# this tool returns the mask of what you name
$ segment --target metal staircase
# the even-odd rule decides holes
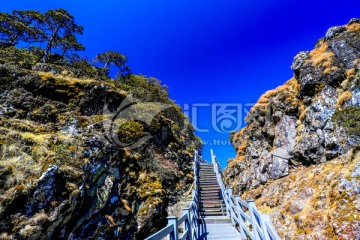
[[[192,192],[192,197],[188,208],[183,208],[183,215],[178,218],[173,216],[168,217],[168,225],[154,234],[144,240],[160,240],[166,237],[167,240],[234,240],[238,239],[265,240],[281,240],[276,232],[268,215],[261,214],[256,207],[253,200],[244,201],[239,197],[233,196],[231,188],[226,188],[222,180],[221,169],[218,161],[211,150],[212,163],[207,163],[195,150],[194,157],[194,188]],[[182,225],[182,231],[178,230]]]
[[[212,216],[226,216],[226,212],[225,203],[223,199],[221,194],[221,190],[217,180],[216,175],[214,171],[213,165],[209,163],[200,163],[199,170],[199,215],[204,218]]]

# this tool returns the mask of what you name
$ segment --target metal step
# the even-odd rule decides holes
[[[200,199],[201,201],[212,200],[222,200],[221,196],[220,195],[214,196],[216,195],[210,195],[206,196],[201,196]]]
[[[200,182],[200,188],[201,186],[214,185],[218,185],[217,182],[218,181],[209,181],[203,180],[201,181]]]
[[[222,193],[219,191],[214,190],[216,191],[200,191],[200,195],[205,195],[203,196],[208,195],[216,195],[214,194],[219,195]]]
[[[199,190],[200,192],[213,191],[217,191],[221,192],[221,189],[218,187],[200,187]]]
[[[224,216],[227,214],[224,212],[199,212],[199,215],[202,216]]]
[[[206,204],[217,204],[221,203],[222,205],[223,201],[222,199],[215,199],[213,200],[207,200],[199,201],[199,203]]]
[[[225,216],[204,216],[198,220],[200,224],[206,223],[204,224],[231,224],[231,219],[229,217]],[[222,239],[224,238],[219,238]]]
[[[222,201],[222,198],[218,197],[207,197],[203,198],[200,198],[200,201],[203,202],[208,201],[212,201],[217,200]]]
[[[217,203],[219,204],[199,204],[199,208],[202,209],[224,209],[225,205],[226,204]]]
[[[213,188],[220,189],[220,186],[217,184],[214,184],[210,185],[204,185],[206,186],[202,185],[198,188],[203,189],[209,189]]]
[[[210,212],[213,213],[222,213],[223,211],[223,209],[219,208],[201,208],[200,207],[199,212],[210,213]]]

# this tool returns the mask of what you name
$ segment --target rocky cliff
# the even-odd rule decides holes
[[[130,74],[118,82],[110,80],[102,81],[75,77],[80,68],[64,69],[60,65],[27,63],[32,55],[25,50],[1,49],[0,64],[0,225],[0,239],[142,239],[166,225],[167,207],[176,202],[178,195],[189,189],[193,179],[191,168],[193,151],[200,147],[200,141],[194,136],[192,126],[188,124],[180,108],[171,101],[155,79]],[[5,54],[9,50],[23,54],[14,60],[10,59],[15,54]]]
[[[270,213],[276,228],[285,239],[330,239],[334,238],[349,239],[360,239],[360,225],[359,157],[358,153],[360,138],[360,19],[352,19],[347,25],[329,28],[325,37],[319,40],[311,52],[304,51],[296,55],[291,67],[294,71],[294,76],[283,85],[262,95],[246,118],[247,126],[230,137],[237,153],[236,158],[230,159],[223,175],[229,185],[245,199],[255,198],[260,209]]]

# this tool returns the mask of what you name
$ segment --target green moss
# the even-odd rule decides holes
[[[348,134],[352,136],[360,136],[360,108],[351,106],[347,106],[341,110],[336,111],[333,116],[332,118],[333,122],[340,125],[345,128],[345,129],[347,133]]]
[[[129,120],[131,121],[126,121],[126,122],[119,126],[118,131],[117,130],[118,137],[121,143],[128,144],[135,143],[143,136],[144,128],[143,124],[133,120]]]
[[[138,190],[139,195],[141,199],[144,199],[150,196],[152,196],[157,195],[162,193],[163,191],[162,187],[163,187],[160,181],[156,180],[156,181],[147,182],[142,185]]]

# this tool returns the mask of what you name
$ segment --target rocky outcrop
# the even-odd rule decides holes
[[[244,199],[257,199],[255,202],[260,211],[265,214],[269,214],[277,231],[283,239],[360,239],[360,218],[359,214],[360,208],[360,182],[359,177],[360,155],[360,151],[353,151],[325,163],[308,167],[302,166],[295,170],[290,170],[289,175],[285,177],[263,185],[256,189],[246,191],[241,197]]]
[[[12,65],[0,65],[0,235],[0,239],[85,239],[89,238],[104,239],[142,239],[166,225],[167,207],[176,202],[179,195],[190,187],[192,180],[191,164],[193,151],[200,147],[200,143],[179,107],[169,99],[159,103],[145,103],[138,99],[133,98],[113,81],[99,81],[88,79],[80,79],[54,73],[23,69]],[[143,81],[150,91],[151,85],[143,76],[130,76],[129,80]],[[128,110],[125,114],[121,113],[125,105],[135,107],[139,116],[128,115],[135,113]]]
[[[246,118],[247,126],[232,136],[232,142],[237,152],[236,158],[228,160],[228,165],[224,171],[223,176],[228,186],[245,197],[252,196],[258,198],[259,203],[281,210],[281,203],[269,204],[270,199],[264,200],[264,193],[269,195],[281,192],[284,195],[288,195],[292,214],[300,213],[308,203],[294,199],[292,202],[291,195],[297,193],[297,187],[290,188],[279,186],[285,182],[273,180],[296,176],[298,169],[305,169],[313,165],[323,164],[347,153],[353,149],[358,147],[360,142],[360,108],[359,102],[360,80],[360,19],[352,19],[346,26],[330,28],[326,33],[326,37],[319,40],[312,51],[299,53],[295,57],[291,67],[294,71],[294,77],[281,86],[262,95]],[[294,227],[295,231],[290,231],[288,236],[299,231],[302,225],[298,223],[298,228]],[[360,218],[356,217],[349,224],[354,227]],[[309,227],[306,231],[317,231],[316,225]],[[360,228],[356,228],[350,235],[354,237]],[[259,194],[253,195],[246,194],[255,191]],[[317,183],[327,185],[326,181]],[[327,228],[324,223],[321,229]],[[282,216],[287,219],[290,215]],[[271,189],[263,186],[271,186]],[[339,236],[334,234],[330,236]]]

